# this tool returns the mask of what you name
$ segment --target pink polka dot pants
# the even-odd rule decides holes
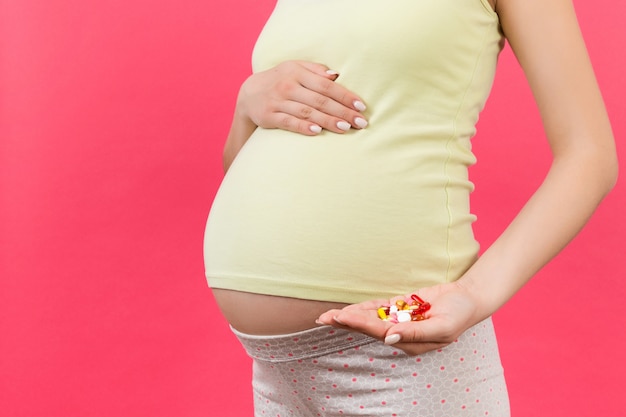
[[[482,416],[505,417],[510,416],[507,392],[491,318],[467,330],[456,342],[443,349],[418,356],[410,356],[397,349],[364,335],[326,327],[321,327],[293,334],[274,336],[252,336],[235,332],[253,360],[253,388],[255,399],[255,417],[396,416],[427,417],[478,417]]]

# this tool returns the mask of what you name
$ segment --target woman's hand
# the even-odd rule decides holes
[[[348,306],[340,310],[330,310],[320,316],[317,323],[364,333],[402,350],[411,355],[416,355],[444,347],[453,342],[466,330],[484,319],[489,315],[481,311],[480,301],[458,282],[454,282],[421,289],[415,293],[432,305],[431,309],[425,314],[426,320],[393,324],[388,321],[383,321],[378,317],[377,310],[383,304],[394,304],[396,300],[407,297],[397,297],[391,300],[374,300]]]
[[[257,126],[265,128],[277,128],[307,135],[314,135],[325,129],[340,134],[352,128],[360,129],[367,126],[367,122],[361,112],[365,110],[365,106],[361,98],[335,82],[339,74],[324,65],[302,61],[286,61],[271,69],[251,75],[243,84],[240,90],[237,104],[240,111],[244,114]]]

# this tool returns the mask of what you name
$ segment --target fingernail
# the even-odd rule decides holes
[[[392,345],[397,343],[401,340],[401,336],[398,334],[394,334],[386,337],[385,336],[384,344],[388,345]]]
[[[351,125],[347,122],[343,121],[339,121],[338,123],[337,121],[337,127],[342,130],[347,131],[351,128]]]
[[[339,318],[335,316],[334,318],[333,316],[333,320],[339,324],[344,325],[344,324]]]
[[[334,70],[330,69],[326,71],[327,74],[333,76],[338,76],[339,74],[340,73]]]
[[[365,119],[358,117],[356,118],[355,119],[355,124],[360,128],[364,128],[368,126],[368,122]]]
[[[353,103],[354,106],[356,110],[361,111],[365,111],[366,109],[366,107],[364,103],[358,100],[355,100]]]
[[[321,133],[322,129],[320,126],[316,125],[311,125],[309,128],[310,131],[317,134]]]
[[[325,324],[318,319],[317,320],[316,318],[315,323],[319,325],[323,325]]]

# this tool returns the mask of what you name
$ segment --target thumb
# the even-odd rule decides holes
[[[390,328],[385,335],[384,344],[391,345],[398,343],[445,343],[453,340],[452,332],[447,331],[445,324],[435,319],[431,318],[426,320],[413,322],[400,323]]]

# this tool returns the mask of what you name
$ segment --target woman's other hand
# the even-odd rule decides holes
[[[377,310],[383,304],[394,304],[397,299],[404,299],[408,297],[398,297],[391,300],[374,300],[348,306],[340,310],[330,310],[320,316],[317,323],[359,332],[366,334],[398,348],[411,355],[417,355],[444,347],[452,343],[466,330],[486,318],[488,314],[481,314],[480,302],[458,282],[454,282],[421,289],[416,293],[431,304],[431,309],[425,313],[426,320],[400,323],[394,323],[382,320],[378,317]]]

